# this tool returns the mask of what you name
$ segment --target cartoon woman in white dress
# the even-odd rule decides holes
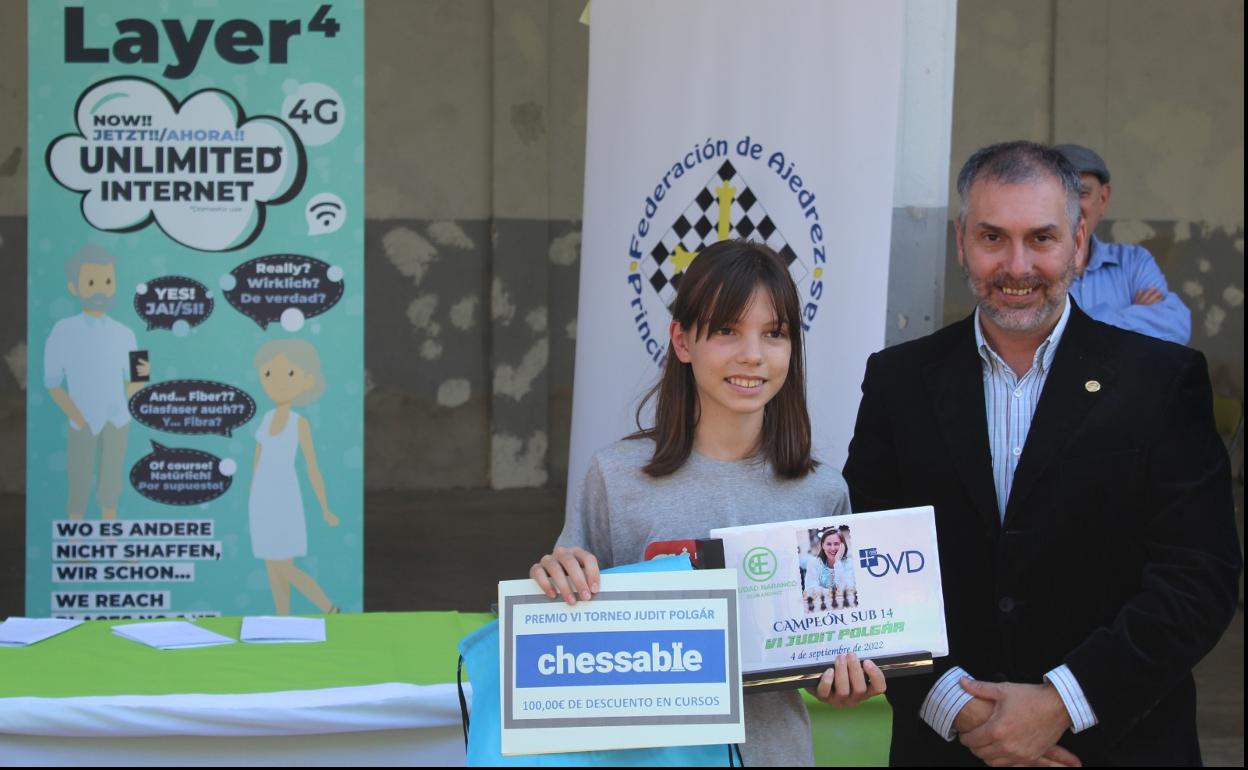
[[[310,343],[295,338],[267,342],[253,358],[264,391],[276,407],[265,414],[256,433],[257,442],[248,505],[249,526],[254,556],[264,560],[278,615],[289,615],[291,585],[296,588],[324,613],[338,613],[337,609],[312,577],[294,565],[293,559],[307,555],[307,531],[299,481],[296,470],[296,454],[302,449],[310,483],[320,504],[324,520],[333,528],[340,520],[329,510],[323,479],[318,467],[308,420],[291,410],[291,406],[311,404],[324,392],[325,384],[318,353]]]

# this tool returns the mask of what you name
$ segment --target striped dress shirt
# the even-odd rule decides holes
[[[988,433],[999,516],[1003,521],[1013,480],[1027,437],[1034,414],[1071,311],[1071,304],[1068,300],[1055,328],[1036,350],[1029,370],[1020,379],[988,343],[982,331],[980,312],[976,310],[974,327],[977,349],[982,362]],[[920,716],[949,742],[957,736],[952,723],[960,711],[972,698],[959,684],[960,677],[969,675],[963,668],[955,666],[945,673],[930,690],[920,709]],[[1044,675],[1057,690],[1072,720],[1072,731],[1077,733],[1097,724],[1097,719],[1080,686],[1064,663]]]

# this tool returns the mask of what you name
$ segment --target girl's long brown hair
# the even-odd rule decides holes
[[[783,260],[764,244],[740,240],[720,241],[702,251],[680,278],[672,315],[684,331],[696,330],[698,337],[707,337],[715,330],[738,321],[743,316],[757,287],[765,290],[792,343],[787,379],[773,399],[766,404],[758,451],[782,478],[801,478],[818,465],[811,455],[811,430],[805,395],[801,309],[797,291]],[[652,478],[670,475],[684,465],[692,451],[698,414],[698,395],[691,365],[682,362],[669,349],[660,380],[644,397],[636,413],[638,429],[629,439],[651,438],[656,442],[654,455],[642,470]],[[641,414],[651,398],[657,399],[654,427],[642,428]]]

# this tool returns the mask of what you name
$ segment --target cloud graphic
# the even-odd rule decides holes
[[[306,155],[299,137],[280,118],[264,115],[248,117],[233,95],[218,89],[200,90],[180,102],[157,84],[141,78],[121,77],[101,81],[83,93],[75,109],[78,133],[60,136],[49,145],[45,160],[50,173],[61,185],[83,194],[81,209],[86,222],[100,230],[119,232],[136,231],[154,222],[177,243],[202,251],[239,250],[253,241],[263,229],[266,205],[284,204],[301,192],[306,174]]]

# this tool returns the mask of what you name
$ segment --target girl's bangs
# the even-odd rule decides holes
[[[785,283],[788,275],[777,275],[760,261],[751,260],[744,264],[734,265],[717,285],[708,280],[690,298],[690,309],[694,313],[689,323],[697,329],[698,337],[708,337],[712,331],[738,322],[748,311],[756,289],[764,288],[777,319],[791,331],[799,322],[798,318],[790,317],[791,309],[786,301]],[[683,324],[687,329],[689,324]]]

